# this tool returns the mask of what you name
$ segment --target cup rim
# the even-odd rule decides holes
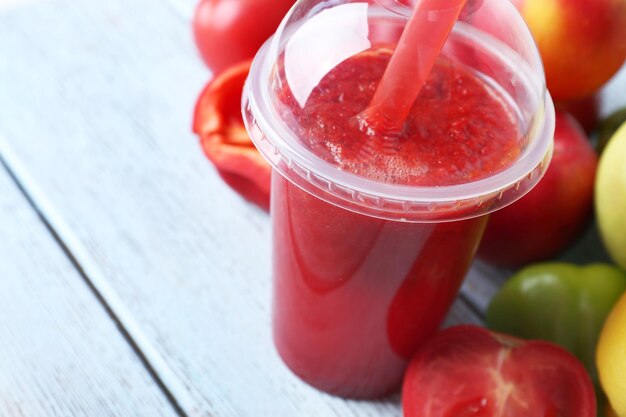
[[[268,89],[264,87],[263,80],[269,80],[273,64],[269,61],[270,51],[274,48],[271,37],[259,51],[254,59],[243,91],[242,106],[244,121],[253,142],[272,167],[285,177],[306,191],[324,200],[353,211],[378,217],[399,220],[422,220],[429,221],[438,206],[458,206],[465,202],[474,201],[478,208],[474,211],[433,217],[439,220],[456,220],[475,217],[492,212],[514,202],[533,188],[545,173],[552,154],[555,123],[555,112],[552,99],[548,91],[543,86],[544,94],[537,110],[538,115],[544,118],[536,125],[528,148],[520,158],[510,166],[491,176],[468,183],[438,186],[415,186],[380,182],[345,171],[319,157],[305,147],[283,123],[271,123],[268,119],[281,120],[271,101]],[[431,215],[416,214],[424,212],[424,206]],[[491,204],[483,205],[488,199]],[[515,192],[507,193],[512,188]]]

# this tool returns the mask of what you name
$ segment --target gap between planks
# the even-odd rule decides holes
[[[165,360],[149,342],[123,303],[108,284],[106,279],[102,277],[97,268],[83,265],[80,260],[81,256],[73,253],[71,248],[82,248],[74,242],[74,235],[52,208],[36,185],[33,179],[23,170],[17,158],[9,149],[4,138],[0,134],[0,165],[7,173],[25,199],[37,214],[42,223],[74,267],[103,308],[108,316],[112,319],[120,333],[133,350],[142,364],[165,396],[178,416],[187,417],[191,415],[183,410],[195,410],[195,402],[190,396],[185,386],[167,364]],[[61,239],[60,235],[66,236],[66,241]],[[90,259],[83,255],[81,259]]]

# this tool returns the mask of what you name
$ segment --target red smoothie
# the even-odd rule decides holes
[[[325,202],[301,189],[275,172],[272,181],[272,212],[274,224],[274,339],[280,355],[295,373],[313,386],[334,394],[351,397],[368,398],[385,395],[399,388],[407,362],[420,343],[437,329],[453,301],[471,262],[486,222],[486,217],[446,223],[414,223],[385,220],[352,212]],[[521,150],[521,135],[513,111],[498,91],[460,64],[441,58],[434,68],[413,107],[402,131],[379,136],[358,116],[367,108],[390,58],[391,50],[368,50],[343,62],[330,71],[312,92],[303,106],[297,104],[287,88],[280,93],[283,120],[295,122],[290,127],[312,153],[343,170],[377,181],[410,186],[440,186],[467,183],[493,175],[514,163]]]

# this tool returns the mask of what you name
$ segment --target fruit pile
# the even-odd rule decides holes
[[[626,0],[511,0],[526,20],[536,40],[544,62],[548,89],[556,102],[557,112],[554,152],[551,165],[538,186],[518,202],[492,214],[477,256],[485,262],[517,270],[493,299],[487,313],[488,330],[466,325],[442,331],[419,349],[407,373],[402,397],[405,417],[430,416],[626,416],[626,198],[626,109],[599,123],[597,91],[621,68],[626,60]],[[208,84],[197,102],[192,130],[200,137],[203,150],[226,183],[251,202],[269,211],[270,167],[257,151],[244,129],[240,108],[241,92],[254,54],[276,28],[295,0],[200,0],[194,19],[194,33],[200,54],[216,77]],[[553,260],[580,239],[594,217],[603,242],[615,265],[597,264],[581,267]]]

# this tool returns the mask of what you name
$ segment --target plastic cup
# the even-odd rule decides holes
[[[273,167],[271,206],[273,232],[273,330],[276,349],[289,368],[304,381],[328,393],[355,398],[375,398],[396,391],[400,386],[407,363],[420,344],[437,330],[456,296],[478,246],[489,213],[514,202],[530,190],[544,174],[551,156],[554,126],[554,108],[547,92],[540,58],[527,27],[510,2],[499,0],[470,1],[441,51],[441,64],[437,66],[440,82],[425,87],[436,99],[433,105],[417,105],[406,131],[446,133],[423,150],[430,174],[439,163],[477,166],[477,177],[421,176],[418,163],[407,168],[394,165],[394,161],[412,161],[405,146],[414,146],[411,135],[389,138],[361,131],[356,114],[368,104],[354,105],[373,83],[358,84],[379,69],[379,58],[394,49],[411,12],[409,7],[393,0],[365,1],[300,1],[293,7],[272,39],[257,54],[244,90],[243,109],[245,124],[256,146]],[[463,153],[491,134],[480,125],[496,130],[509,124],[518,132],[513,141],[518,152],[497,170],[480,158],[491,146],[487,141],[476,155]],[[462,122],[467,127],[461,141],[447,136],[458,133],[451,128]],[[428,143],[424,132],[417,144]],[[438,140],[459,145],[444,147]],[[474,85],[465,91],[461,83]],[[466,133],[478,128],[475,137]],[[360,150],[347,156],[355,146]],[[465,93],[467,101],[458,98]]]

